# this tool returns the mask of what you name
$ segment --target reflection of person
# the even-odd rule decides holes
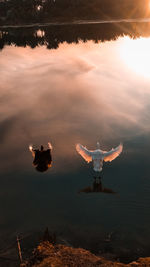
[[[51,167],[52,159],[51,153],[52,149],[52,146],[49,142],[48,145],[48,149],[46,150],[45,151],[43,146],[42,144],[40,150],[38,149],[33,149],[33,147],[31,146],[29,146],[29,149],[32,153],[33,159],[34,157],[33,164],[36,168],[37,171],[42,172],[46,171]]]
[[[121,143],[118,147],[114,148],[113,148],[109,151],[104,151],[100,149],[100,145],[98,141],[97,143],[97,149],[93,150],[88,150],[87,148],[80,144],[76,144],[76,149],[77,151],[88,163],[92,161],[93,163],[93,167],[95,172],[101,172],[102,170],[103,165],[103,161],[108,162],[110,162],[119,156],[123,149],[123,145]]]

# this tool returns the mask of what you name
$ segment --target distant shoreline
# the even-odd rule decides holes
[[[7,28],[28,28],[44,26],[57,26],[74,25],[80,25],[97,24],[105,24],[122,23],[146,23],[150,22],[150,18],[138,18],[134,19],[120,19],[102,20],[83,20],[65,21],[59,21],[53,22],[55,21],[49,22],[27,24],[13,25],[10,24],[0,25],[0,29]]]

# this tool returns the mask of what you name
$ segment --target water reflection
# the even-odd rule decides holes
[[[29,146],[29,150],[31,151],[33,158],[34,156],[33,165],[35,166],[36,170],[40,172],[44,172],[48,170],[52,165],[51,166],[52,162],[52,156],[51,154],[52,146],[49,142],[48,145],[48,149],[46,150],[44,150],[44,146],[42,144],[41,147],[40,151],[39,149],[33,149],[33,147],[31,146]]]
[[[30,46],[28,47],[34,48],[37,46],[45,46],[49,49],[54,49],[58,48],[60,44],[66,42],[70,44],[73,43],[79,43],[82,39],[82,42],[86,42],[91,40],[95,43],[115,40],[126,35],[134,39],[141,37],[150,37],[150,22],[143,22],[139,20],[139,22],[134,22],[130,23],[126,22],[106,23],[95,23],[97,24],[92,23],[87,25],[60,25],[46,26],[20,27],[14,28],[12,27],[0,28],[0,49],[2,49],[7,45],[13,45],[21,47]]]
[[[94,177],[94,179],[92,185],[84,188],[79,191],[79,193],[83,193],[81,192],[88,193],[101,193],[112,194],[116,194],[116,192],[109,188],[104,187],[101,180],[101,177]]]
[[[47,141],[47,133],[50,133],[50,138],[56,147],[55,154],[55,165],[57,170],[65,171],[65,165],[67,165],[66,170],[78,167],[76,152],[74,148],[74,144],[79,143],[84,143],[89,147],[98,140],[102,140],[103,150],[110,150],[112,144],[116,147],[119,141],[131,140],[133,136],[140,135],[144,132],[149,132],[149,96],[149,80],[144,80],[139,76],[127,69],[125,64],[120,54],[121,48],[126,40],[122,38],[117,41],[109,43],[104,43],[100,46],[91,42],[84,44],[72,45],[62,44],[59,49],[50,51],[43,47],[39,47],[33,50],[28,47],[26,48],[7,47],[1,52],[0,71],[1,69],[0,111],[1,115],[0,122],[0,139],[2,143],[0,159],[1,163],[0,168],[6,170],[28,166],[29,157],[26,148],[29,142],[40,144]],[[115,160],[114,166],[120,161],[121,157]],[[18,145],[14,145],[17,137]],[[13,158],[14,153],[18,156]],[[67,161],[71,162],[68,167]]]
[[[87,232],[90,233],[89,241],[104,233],[119,230],[119,237],[115,249],[122,246],[129,249],[133,245],[137,246],[137,239],[142,248],[149,248],[149,230],[150,216],[149,212],[150,194],[149,170],[150,100],[150,79],[138,74],[127,67],[127,63],[122,57],[122,48],[127,40],[123,37],[116,41],[101,43],[101,45],[90,42],[75,44],[61,44],[58,49],[50,51],[43,46],[36,49],[6,46],[1,52],[0,69],[1,74],[0,97],[0,140],[1,144],[0,163],[0,169],[1,223],[2,229],[20,229],[24,230],[44,227],[47,225],[57,231],[66,227],[66,234],[70,226],[69,238],[76,232],[79,237],[79,246],[85,245],[81,243],[87,239]],[[123,156],[119,157],[105,170],[105,185],[97,184],[97,180],[87,186],[87,179],[90,168],[85,162],[81,161],[74,148],[74,144],[81,143],[91,147],[97,140],[101,140],[103,145],[102,149],[109,151],[113,145],[117,146],[121,140],[124,144]],[[53,155],[55,167],[45,173],[46,180],[41,179],[41,174],[32,170],[31,163],[31,156],[27,148],[29,143],[40,144],[47,142],[47,135],[55,147]],[[17,35],[5,36],[8,44],[18,44],[23,46],[27,44],[28,39],[25,32],[21,29],[20,34],[26,35],[21,39]],[[92,195],[77,197],[76,191],[85,191],[85,184]],[[120,199],[111,196],[113,187],[120,195]],[[94,191],[103,192],[100,198]],[[80,32],[74,32],[74,36],[80,37]],[[85,33],[85,41],[88,34],[88,26]],[[58,40],[56,44],[63,41],[63,37]],[[75,41],[71,34],[70,42]],[[53,36],[48,38],[54,40],[55,32]],[[135,48],[137,40],[133,40]],[[103,33],[107,38],[108,32]],[[90,32],[92,37],[95,33]],[[32,44],[36,47],[36,42]],[[106,191],[111,193],[106,195]],[[96,211],[100,209],[100,214]]]
[[[100,145],[98,141],[97,144],[97,149],[95,150],[88,150],[87,148],[80,144],[77,144],[76,147],[77,152],[85,159],[88,163],[92,161],[93,163],[93,168],[95,172],[101,172],[102,170],[103,165],[103,161],[108,162],[110,162],[119,156],[123,149],[123,145],[121,143],[118,147],[114,148],[113,148],[109,151],[104,151],[100,149]]]
[[[150,43],[150,39],[148,38],[140,38],[136,40],[136,43],[132,40],[126,37],[124,43],[124,44],[121,48],[121,52],[122,58],[129,68],[138,74],[144,76],[142,77],[149,78],[150,76],[150,49],[149,51]]]

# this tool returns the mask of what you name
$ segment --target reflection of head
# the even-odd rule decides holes
[[[97,148],[100,149],[100,144],[101,143],[97,142]]]
[[[45,164],[39,164],[36,166],[36,170],[40,172],[44,172],[48,170],[49,166]]]

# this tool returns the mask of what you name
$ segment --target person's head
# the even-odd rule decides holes
[[[41,151],[45,150],[44,149],[43,145],[41,145]]]
[[[48,170],[48,165],[46,164],[39,164],[36,166],[36,170],[40,172],[44,172]]]

